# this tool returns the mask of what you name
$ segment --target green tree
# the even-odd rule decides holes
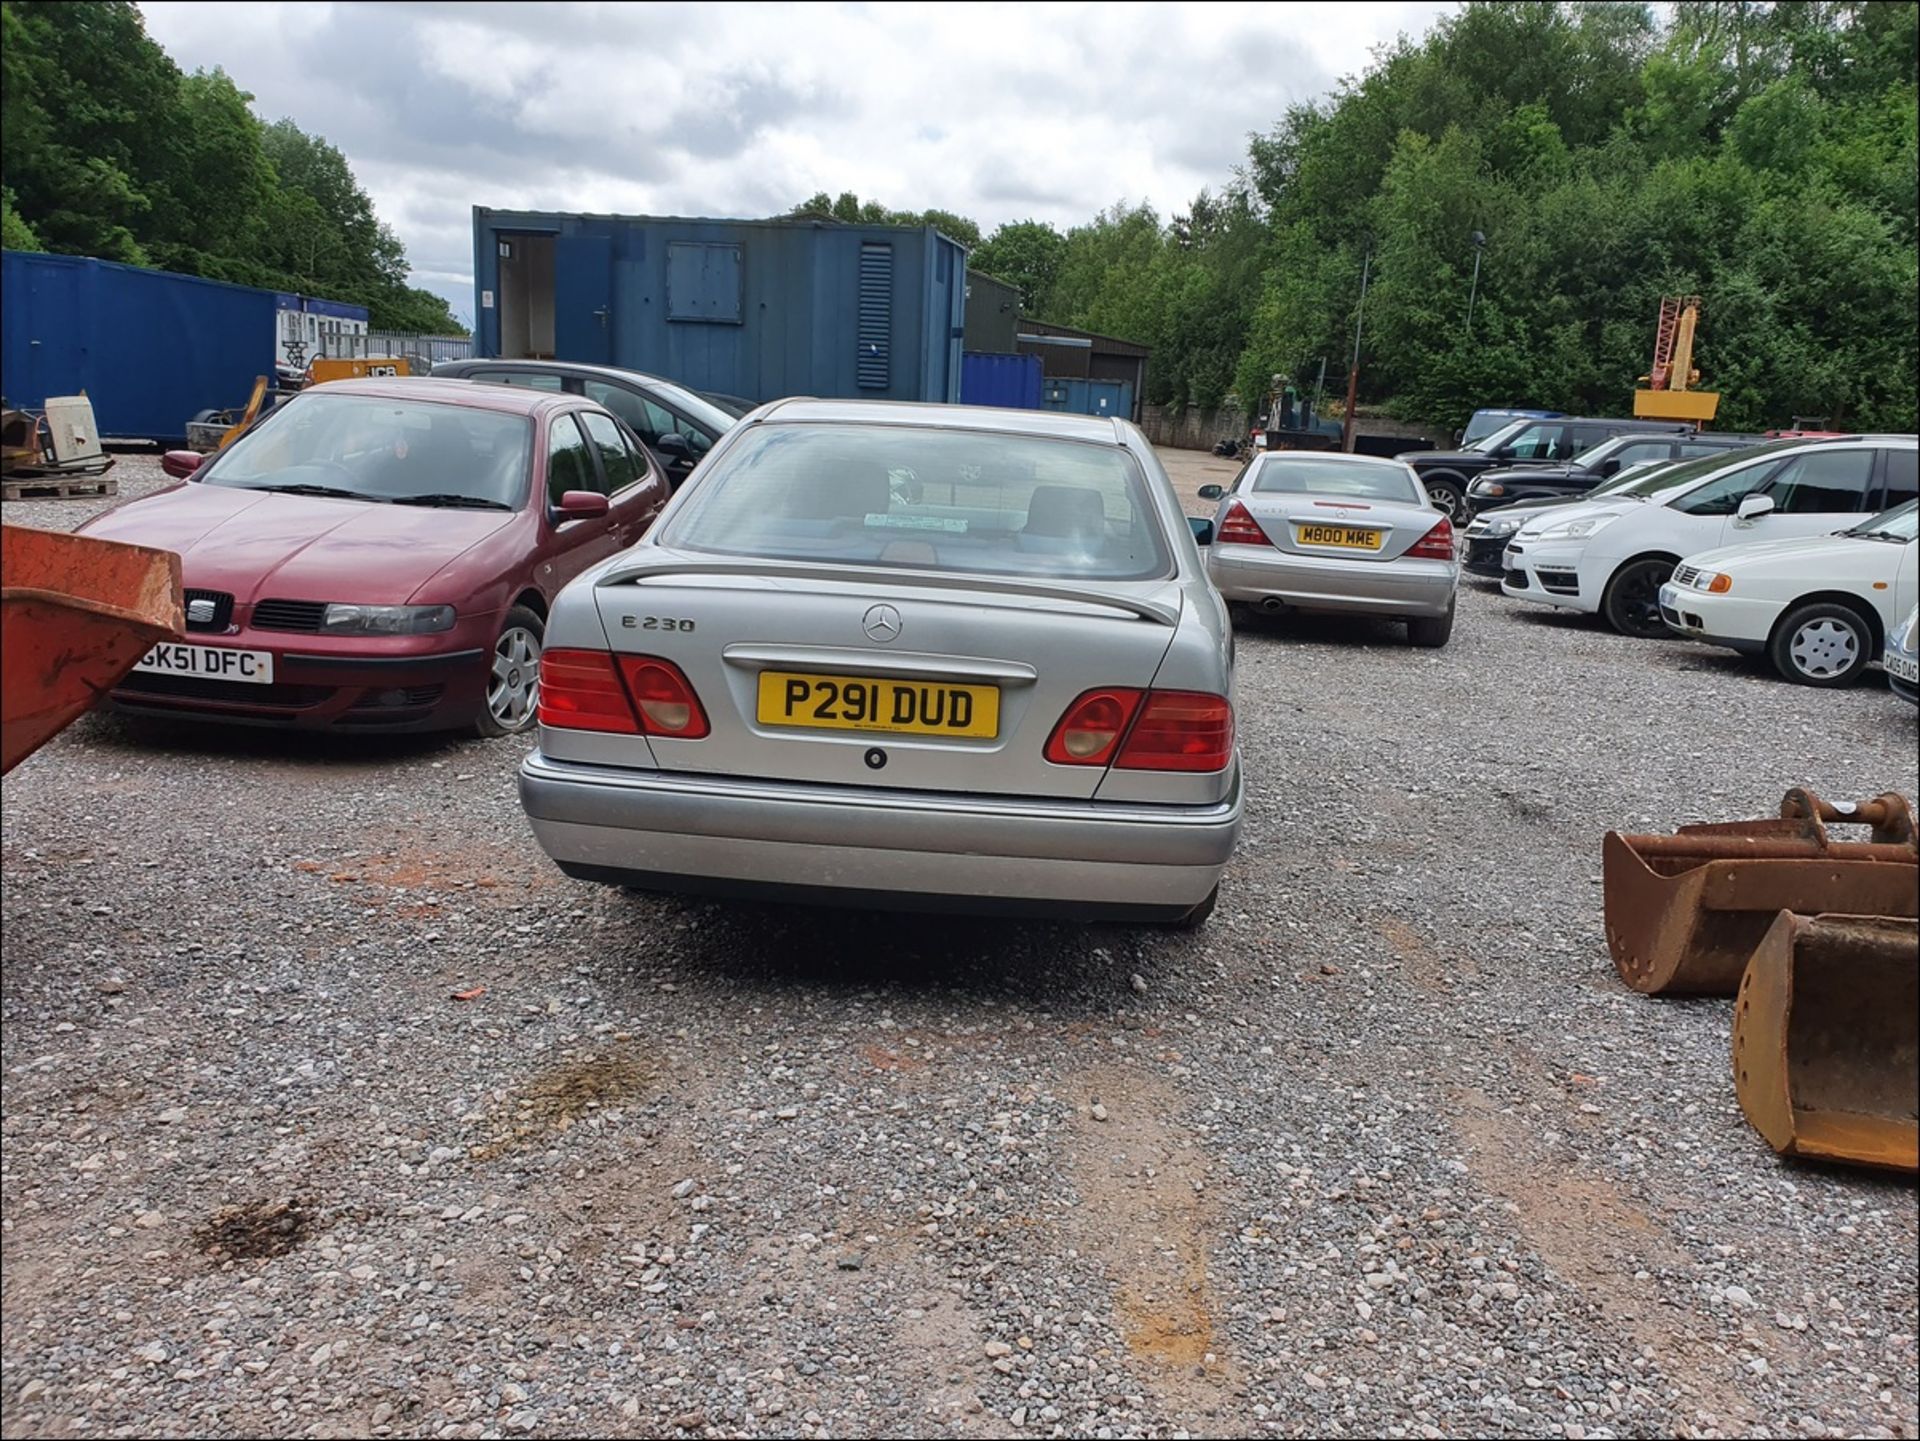
[[[122,0],[51,3],[46,0],[4,0],[0,148],[6,245],[39,247],[258,285],[293,289],[368,306],[376,326],[440,330],[459,329],[445,303],[409,285],[404,249],[377,217],[341,153],[287,121],[264,127],[251,110],[252,99],[219,70],[184,76],[146,32],[138,9]]]
[[[1032,219],[1001,224],[969,257],[970,267],[1019,287],[1023,309],[1029,314],[1044,317],[1050,309],[1054,285],[1065,246],[1065,238],[1049,224]]]

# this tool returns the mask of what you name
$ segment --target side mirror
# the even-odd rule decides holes
[[[1188,522],[1196,544],[1203,547],[1211,545],[1214,535],[1214,526],[1212,520],[1198,517],[1189,517]]]
[[[610,502],[606,495],[595,492],[573,490],[564,492],[554,512],[556,523],[606,516],[610,510]]]
[[[161,467],[164,473],[172,478],[183,479],[191,478],[209,457],[199,452],[190,450],[169,450],[161,458]]]
[[[1603,479],[1613,476],[1620,468],[1620,461],[1616,458],[1610,458],[1603,461],[1598,468],[1598,476]]]
[[[667,431],[660,434],[654,442],[654,450],[671,461],[692,460],[692,449],[686,437],[677,432]]]
[[[1740,501],[1736,513],[1739,520],[1750,523],[1776,509],[1776,501],[1769,495],[1748,495]]]
[[[1456,430],[1452,432],[1452,444],[1454,448],[1458,448],[1464,443],[1464,432],[1461,430]]]
[[[1498,459],[1513,459],[1516,453],[1515,448],[1511,445],[1503,445],[1494,450],[1494,457]]]
[[[1201,487],[1198,492],[1198,498],[1203,500],[1218,501],[1224,497],[1224,488],[1218,484],[1208,484]]]

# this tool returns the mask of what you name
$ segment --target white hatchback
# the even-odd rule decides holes
[[[1664,623],[1679,634],[1751,653],[1765,653],[1782,676],[1798,683],[1829,688],[1857,681],[1915,601],[1920,585],[1920,504],[1911,501],[1830,536],[1769,541],[1712,550],[1683,560],[1659,594]]]
[[[1503,553],[1503,594],[1603,616],[1615,630],[1648,639],[1670,634],[1659,607],[1659,592],[1683,556],[1742,542],[1825,535],[1920,494],[1920,451],[1912,435],[1793,439],[1687,462],[1659,473],[1656,495],[1636,496],[1633,488],[1602,501],[1558,508],[1523,526]]]

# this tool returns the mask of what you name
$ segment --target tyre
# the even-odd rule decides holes
[[[1658,599],[1660,589],[1672,576],[1677,562],[1664,558],[1648,558],[1631,562],[1621,567],[1609,581],[1602,598],[1601,611],[1610,626],[1619,633],[1635,638],[1654,639],[1669,637],[1672,633],[1660,615]]]
[[[1778,624],[1769,643],[1769,655],[1777,671],[1789,681],[1816,687],[1840,687],[1856,682],[1877,650],[1871,620],[1852,607],[1838,602],[1816,602],[1795,608]]]
[[[545,626],[539,615],[519,605],[509,608],[491,654],[485,704],[475,726],[480,736],[489,738],[521,733],[529,729],[537,719],[539,661]]]
[[[1450,604],[1448,611],[1442,617],[1412,617],[1407,620],[1408,637],[1410,644],[1417,647],[1432,648],[1444,647],[1449,640],[1454,621],[1455,607]]]
[[[1198,931],[1204,926],[1216,907],[1219,893],[1217,884],[1207,896],[1184,915],[1169,923],[1171,929],[1186,932]]]
[[[1464,487],[1456,477],[1436,477],[1432,479],[1424,479],[1422,483],[1433,504],[1447,515],[1448,519],[1457,526],[1463,526],[1471,519],[1465,499]]]

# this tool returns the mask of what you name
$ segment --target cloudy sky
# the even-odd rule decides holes
[[[269,121],[285,115],[342,149],[384,219],[404,241],[416,278],[472,320],[471,206],[745,217],[779,213],[816,192],[850,190],[898,209],[953,209],[983,226],[1030,217],[1068,225],[1123,197],[1175,211],[1244,158],[1247,132],[1266,129],[1289,103],[1317,96],[1365,65],[1375,44],[1424,29],[1451,4],[841,4],[505,4],[143,3],[149,31],[183,69],[224,67]]]

